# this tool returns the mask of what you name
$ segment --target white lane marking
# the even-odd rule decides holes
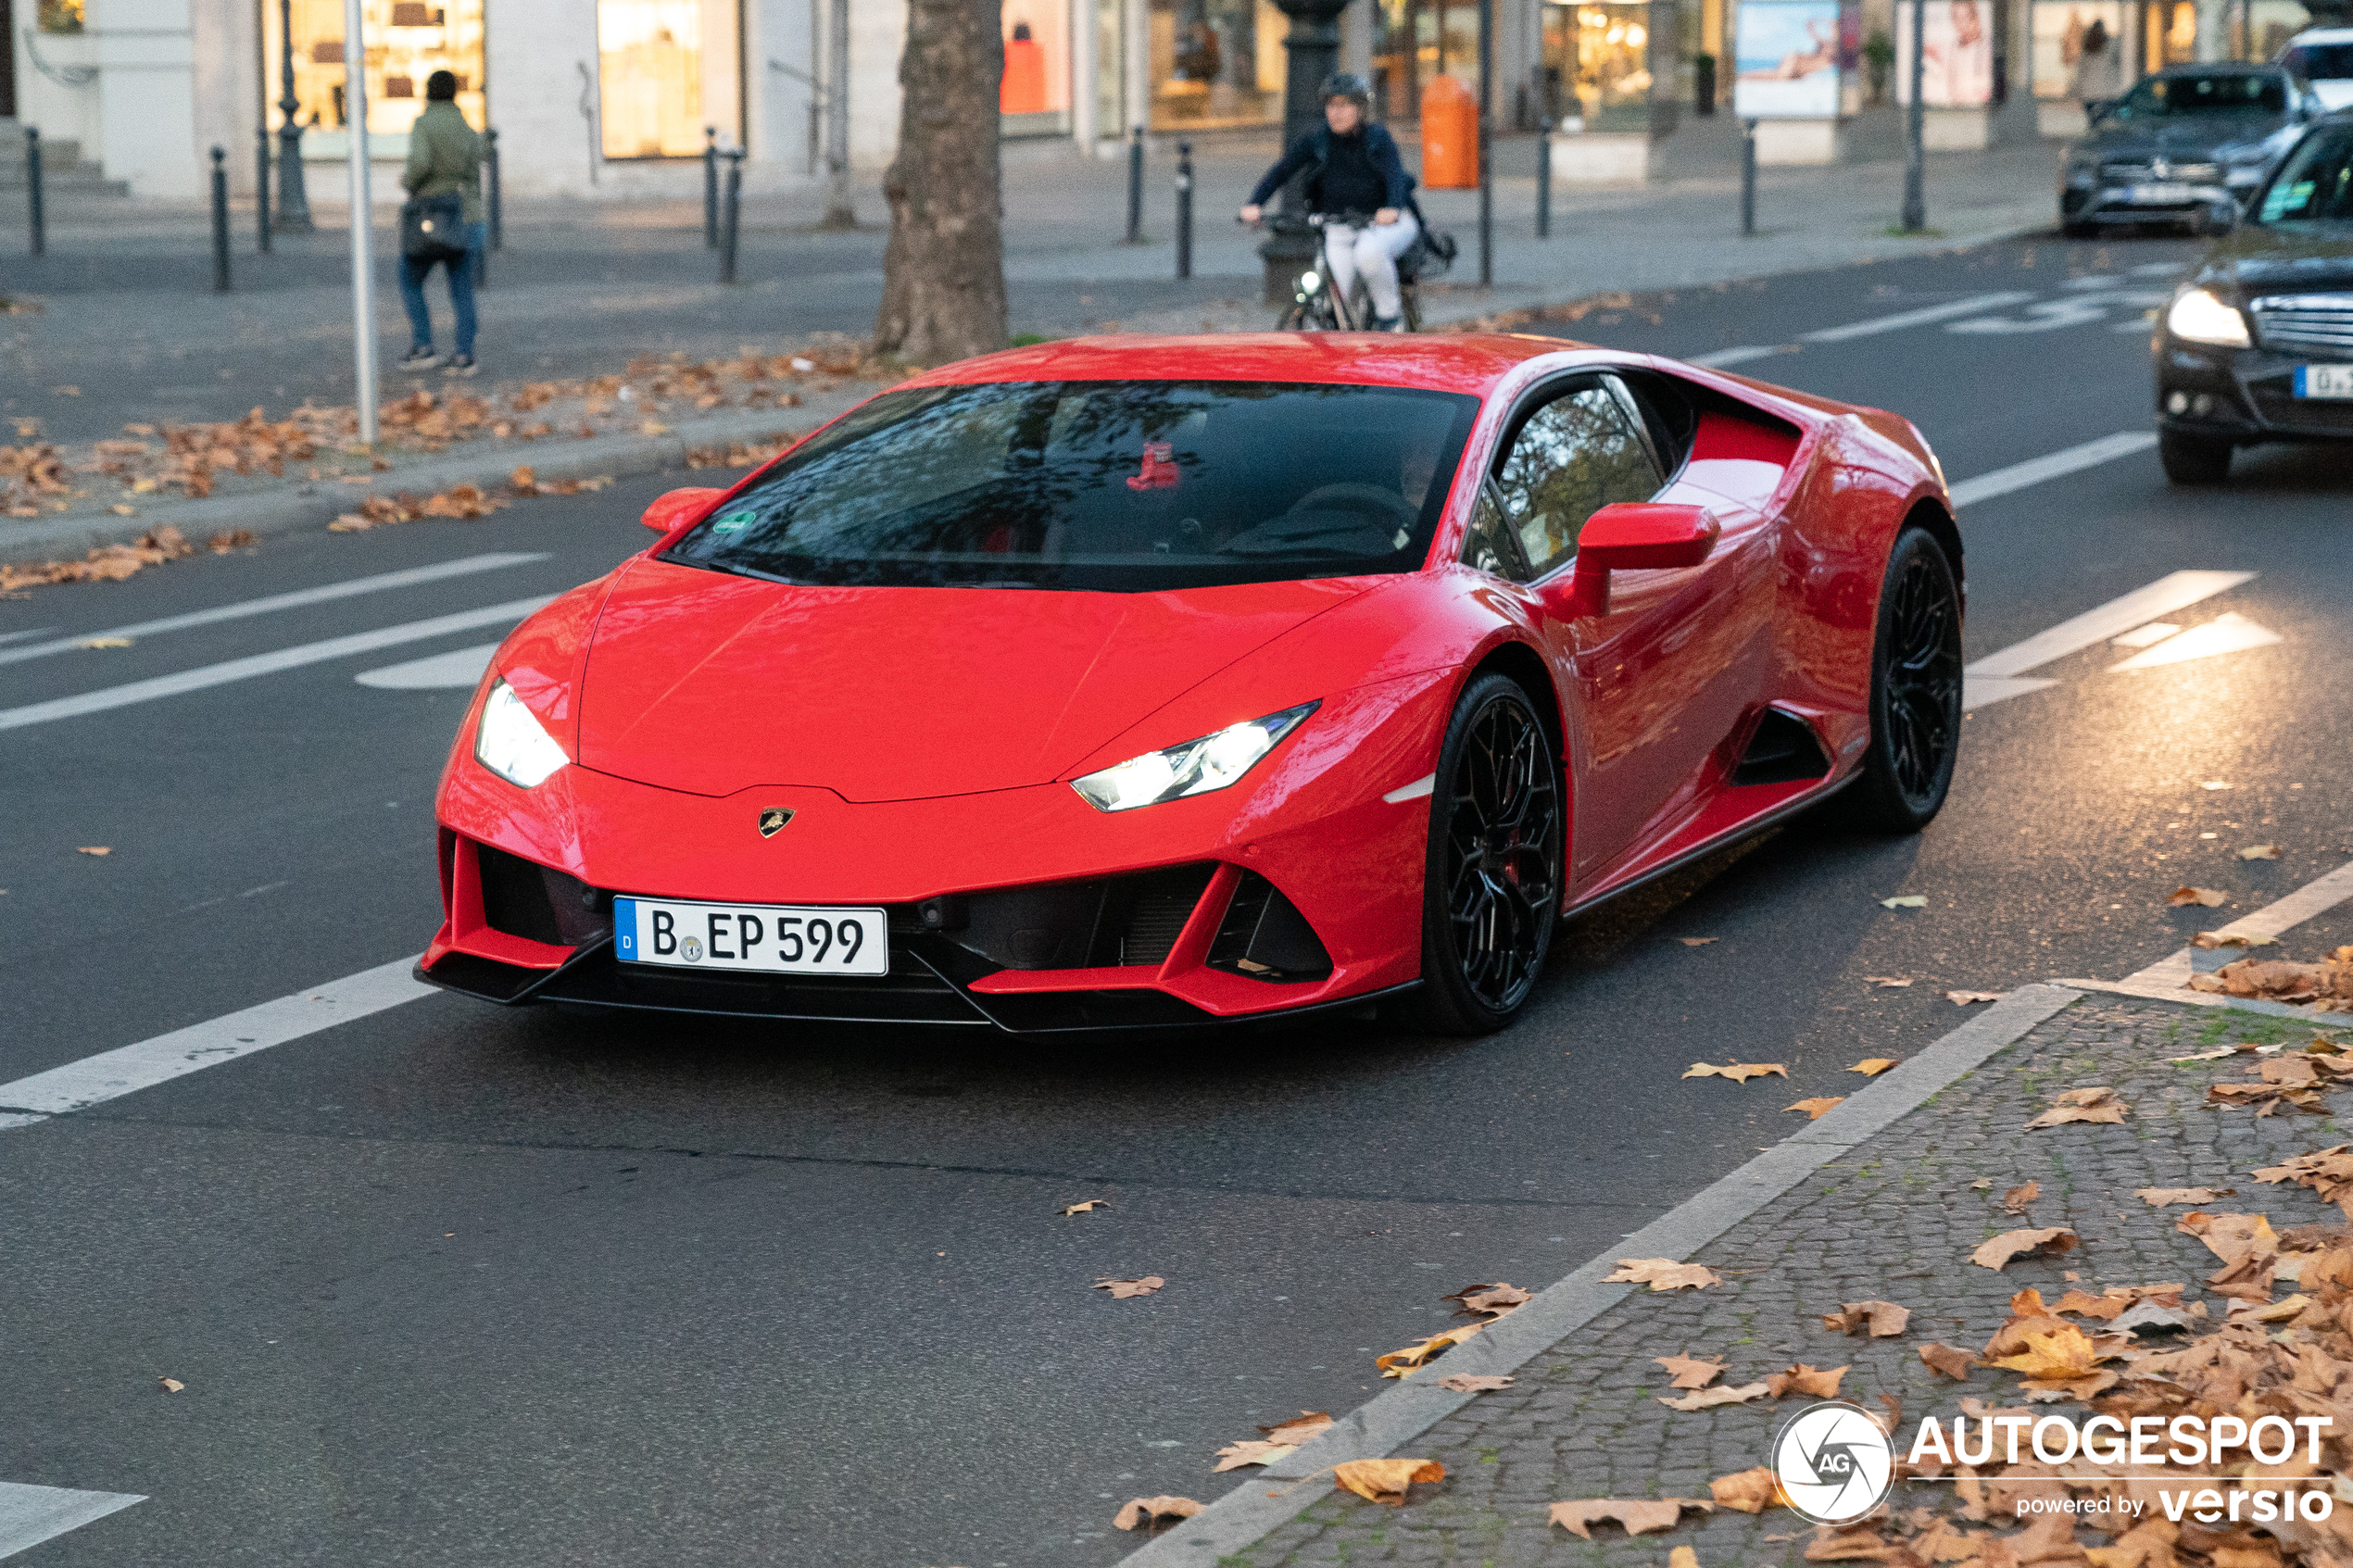
[[[2176,276],[2185,270],[2185,263],[2159,261],[2139,265],[2131,269],[2132,275],[2138,277],[2168,277]]]
[[[144,1496],[0,1482],[0,1558],[7,1557],[145,1499]]]
[[[1396,804],[1428,797],[1434,793],[1434,772],[1411,784],[1402,786],[1384,795],[1382,798],[1386,803]]]
[[[0,665],[60,653],[97,637],[140,637],[453,578],[550,558],[546,552],[485,554],[254,599],[74,636],[35,646],[0,651]]]
[[[40,628],[0,633],[0,643],[21,641],[26,638],[42,635],[55,629],[52,628]]]
[[[1801,341],[1812,343],[1837,343],[1982,313],[2019,304],[2035,297],[2031,292],[2005,291],[1903,312],[1841,326],[1800,333]]]
[[[2047,332],[2107,320],[2111,297],[2076,296],[2038,302],[2026,307],[2020,317],[1988,316],[1951,322],[1944,330],[1949,333],[1972,334],[2014,334]]]
[[[541,596],[240,659],[139,682],[0,711],[0,731],[111,709],[402,644],[520,620],[547,603],[555,596]]]
[[[2183,630],[2179,624],[2166,621],[2154,621],[2110,639],[2111,646],[2135,650],[2146,647]]]
[[[1964,671],[1964,710],[1971,710],[2056,685],[2057,682],[2052,679],[1986,676]]]
[[[359,684],[378,689],[399,690],[447,689],[471,687],[479,682],[498,645],[488,643],[362,672],[354,678]]]
[[[2348,862],[2279,899],[2216,930],[2216,935],[2276,939],[2294,927],[2353,897],[2353,862]],[[2223,998],[2186,990],[2196,950],[2186,947],[2114,984],[2087,983],[2102,990],[2192,1001],[2214,1005]],[[2246,955],[2218,948],[2231,956],[2261,956],[2259,948]]]
[[[13,1124],[19,1125],[82,1110],[434,994],[434,988],[412,978],[413,956],[208,1021],[0,1085],[0,1108],[16,1114]]]
[[[1998,496],[2152,448],[2158,443],[2154,432],[2130,431],[2118,433],[1970,479],[1950,487],[1953,503],[1957,508]]]
[[[2234,612],[2226,612],[2212,621],[2174,635],[2109,667],[2109,673],[2129,672],[2284,643],[2284,636]]]
[[[1686,362],[1693,365],[1709,368],[1726,368],[1778,356],[1785,350],[1780,347],[1743,345],[1690,358]]]
[[[1986,676],[2019,675],[2252,580],[2258,574],[2249,571],[2180,571],[1969,664],[1967,673]]]

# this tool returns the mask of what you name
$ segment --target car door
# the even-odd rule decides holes
[[[1754,515],[1712,495],[1683,495],[1668,482],[1652,427],[1618,376],[1589,372],[1541,387],[1509,432],[1490,477],[1485,525],[1472,532],[1529,586],[1533,617],[1548,646],[1567,705],[1573,803],[1572,880],[1590,880],[1634,848],[1648,825],[1692,805],[1710,753],[1742,719],[1761,678],[1763,599],[1742,589],[1752,571]],[[1579,533],[1592,513],[1612,503],[1655,499],[1710,504],[1728,533],[1709,560],[1693,568],[1614,573],[1608,611],[1595,616],[1572,610],[1567,587]]]

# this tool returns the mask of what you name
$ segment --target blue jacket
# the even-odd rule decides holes
[[[1305,186],[1311,210],[1323,210],[1318,204],[1321,169],[1329,159],[1334,133],[1327,126],[1318,128],[1295,143],[1255,186],[1248,204],[1261,206],[1302,169],[1312,169]],[[1419,209],[1412,195],[1416,182],[1404,169],[1395,139],[1384,125],[1367,124],[1361,132],[1367,157],[1387,183],[1387,206],[1414,212],[1419,221]]]

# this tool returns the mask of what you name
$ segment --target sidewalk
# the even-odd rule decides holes
[[[2080,1547],[2070,1519],[2018,1505],[2095,1495],[2033,1461],[1897,1484],[1878,1521],[1850,1533],[1818,1532],[1786,1509],[1690,1511],[1664,1532],[1629,1537],[1617,1523],[1587,1523],[1587,1540],[1549,1518],[1554,1504],[1592,1499],[1726,1499],[1741,1489],[1716,1484],[1767,1463],[1777,1427],[1823,1389],[1764,1392],[1774,1374],[1843,1368],[1835,1395],[1872,1410],[1896,1403],[1899,1461],[1925,1415],[2090,1413],[2074,1400],[2114,1389],[2100,1410],[2171,1411],[2183,1386],[2223,1411],[2291,1409],[2284,1395],[2217,1392],[2202,1366],[2267,1390],[2296,1379],[2296,1413],[2331,1409],[2353,1388],[2353,1343],[2339,1321],[2345,1215],[2291,1180],[2266,1186],[2253,1173],[2344,1139],[2333,1105],[2271,1115],[2217,1103],[2208,1085],[2280,1095],[2313,1074],[2296,1053],[2346,1034],[2319,1021],[2030,986],[1877,1079],[1780,1146],[1617,1248],[1631,1259],[1665,1251],[1716,1276],[1699,1289],[1601,1285],[1603,1259],[1519,1310],[1559,1316],[1571,1297],[1597,1305],[1569,1331],[1530,1339],[1511,1315],[1409,1377],[1389,1399],[1446,1400],[1452,1411],[1432,1422],[1357,1417],[1265,1472],[1247,1472],[1233,1502],[1170,1532],[1128,1562],[1256,1568],[1327,1563],[1603,1564],[1751,1565],[1829,1562],[2095,1564],[2102,1568],[2343,1562],[2236,1528],[2162,1524],[2116,1543],[2127,1524],[2087,1514]],[[1926,1347],[2007,1356],[2070,1323],[2089,1335],[2082,1379],[2038,1395],[2011,1372],[1965,1364],[1959,1383],[1929,1368]],[[1442,1462],[1446,1476],[1392,1509],[1331,1488],[1330,1462],[1375,1451]],[[2164,1286],[2183,1281],[2183,1333],[2145,1328],[2116,1337],[2120,1287]],[[1724,1361],[1710,1388],[1758,1390],[1746,1401],[1677,1411],[1666,1357]],[[1997,1271],[1969,1256],[1997,1234],[2060,1226],[2078,1240],[2064,1255],[2023,1254]],[[2120,1123],[2026,1127],[2065,1093],[2104,1086],[2127,1109]],[[1846,1336],[1822,1321],[1858,1301],[1908,1308],[1909,1324],[1887,1337]],[[1496,1392],[1404,1394],[1454,1373],[1507,1374]],[[1774,1094],[1767,1078],[1663,1085],[1661,1093]],[[2233,1248],[2259,1254],[2227,1296],[2198,1283],[2232,1268]],[[1258,1523],[1208,1542],[1209,1520],[1259,1511]],[[2107,1484],[2155,1504],[2161,1473]],[[2353,1470],[2344,1419],[2322,1472]],[[2302,1527],[2305,1542],[2348,1539],[2342,1521]],[[2067,1318],[2035,1316],[2027,1290]],[[1676,1232],[1709,1238],[1680,1249]]]
[[[239,214],[232,294],[213,294],[202,214],[145,207],[82,224],[60,214],[45,257],[10,259],[0,288],[16,302],[0,325],[0,437],[25,452],[53,443],[67,472],[92,469],[99,441],[245,419],[256,408],[273,424],[308,404],[317,423],[350,405],[351,326],[344,212],[321,199],[318,233],[279,237],[272,256],[252,255],[251,214]],[[1728,117],[1685,119],[1651,185],[1556,193],[1550,240],[1533,236],[1535,140],[1508,138],[1496,147],[1494,287],[1477,287],[1476,192],[1428,191],[1425,209],[1463,245],[1454,272],[1426,295],[1434,323],[1466,323],[1604,293],[1698,284],[1920,253],[2036,228],[2049,221],[2051,148],[2007,123],[2004,142],[1983,153],[1932,156],[1927,174],[1932,237],[1891,237],[1903,178],[1893,111],[1873,111],[1855,128],[1863,160],[1829,169],[1763,171],[1757,236],[1737,234],[1739,125]],[[534,383],[622,384],[633,361],[695,365],[793,354],[824,338],[862,339],[879,302],[885,213],[878,191],[860,192],[861,231],[822,234],[779,196],[749,208],[737,284],[719,285],[696,203],[513,204],[481,299],[483,378],[466,384],[384,373],[386,403],[422,388],[510,409]],[[1258,330],[1269,325],[1254,235],[1229,217],[1275,149],[1270,143],[1204,145],[1197,159],[1196,278],[1175,280],[1170,159],[1148,169],[1145,245],[1125,245],[1125,165],[1069,157],[1006,160],[1007,270],[1016,333]],[[187,524],[104,483],[75,482],[69,494],[17,486],[0,511],[37,507],[41,527],[0,514],[0,560],[27,560],[66,543],[129,541],[156,521]],[[380,250],[376,317],[381,365],[408,341],[388,254]],[[696,426],[711,407],[672,408],[660,421],[690,445],[807,426]],[[497,442],[485,466],[535,460],[523,443]],[[428,284],[445,349],[449,315],[440,282]],[[379,212],[379,246],[391,245],[390,207]]]

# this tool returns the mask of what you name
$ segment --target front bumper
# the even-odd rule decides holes
[[[2130,226],[2189,226],[2225,231],[2235,225],[2243,209],[2242,196],[2222,184],[2201,184],[2185,187],[2186,194],[2159,201],[2140,199],[2130,184],[2098,183],[2089,186],[2061,185],[2059,208],[2064,221]]]
[[[2159,429],[2246,443],[2353,442],[2353,400],[2296,398],[2294,392],[2295,370],[2300,365],[2346,362],[2309,353],[2283,353],[2259,346],[2239,347],[2180,342],[2160,329],[2154,345],[2156,414]]]

